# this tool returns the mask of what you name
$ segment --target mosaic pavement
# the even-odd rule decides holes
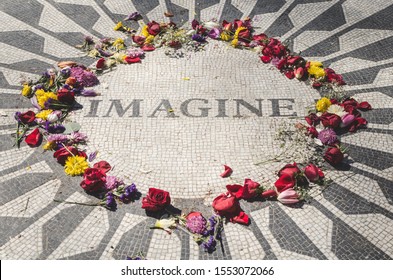
[[[124,259],[141,251],[149,259],[389,259],[393,258],[393,56],[393,3],[385,0],[279,0],[197,0],[193,1],[179,0],[83,0],[1,0],[0,6],[0,104],[0,259]],[[51,154],[24,146],[19,149],[12,147],[15,127],[13,112],[30,108],[30,103],[19,95],[21,76],[35,77],[60,60],[72,60],[89,65],[94,62],[72,46],[81,43],[84,33],[95,37],[120,36],[113,29],[114,24],[133,11],[139,11],[146,22],[150,20],[167,21],[162,14],[168,10],[174,14],[173,21],[187,25],[194,18],[201,20],[245,18],[249,16],[257,30],[287,40],[293,50],[300,51],[308,59],[320,60],[343,75],[348,84],[346,90],[360,101],[367,100],[375,109],[363,114],[369,121],[369,129],[342,138],[342,142],[350,148],[347,170],[328,170],[327,174],[333,181],[332,185],[310,203],[298,208],[290,208],[275,202],[254,202],[241,205],[251,218],[250,227],[232,224],[225,225],[222,247],[210,255],[200,249],[186,233],[176,230],[171,236],[162,231],[148,229],[156,220],[146,216],[139,202],[119,207],[114,213],[105,209],[54,203],[53,198],[85,202],[92,200],[79,186],[80,179],[67,177],[60,165],[55,164]],[[318,92],[299,82],[287,79],[268,65],[260,63],[255,53],[230,48],[219,42],[210,42],[205,51],[180,59],[169,58],[160,50],[148,54],[141,64],[121,67],[101,77],[100,96],[77,100],[84,107],[72,116],[90,137],[89,149],[100,151],[99,159],[105,159],[115,167],[113,173],[136,183],[143,194],[150,187],[164,188],[172,194],[174,206],[185,211],[198,210],[209,215],[211,200],[224,190],[227,183],[248,178],[273,184],[279,164],[259,166],[253,164],[275,154],[275,132],[282,122],[294,122],[294,117],[304,117],[306,106],[319,97]],[[235,169],[231,180],[219,178],[224,163]],[[138,23],[133,23],[135,29],[141,28]]]

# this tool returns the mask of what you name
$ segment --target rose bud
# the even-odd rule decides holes
[[[294,72],[289,70],[287,71],[285,71],[285,76],[289,79],[293,79],[295,76]]]
[[[320,179],[324,178],[324,174],[318,167],[313,164],[310,164],[304,168],[304,173],[307,178],[310,182],[316,182]]]
[[[333,147],[326,149],[326,151],[324,157],[325,160],[333,166],[335,166],[339,164],[343,161],[344,157],[344,155],[339,148]]]
[[[319,134],[316,128],[314,127],[308,127],[307,130],[307,135],[312,136],[310,137],[314,138],[318,137]]]
[[[294,70],[295,77],[298,79],[301,79],[303,77],[304,73],[304,69],[301,67],[297,68]]]

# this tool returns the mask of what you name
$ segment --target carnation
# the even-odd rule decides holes
[[[329,128],[330,129],[325,129],[319,132],[318,137],[319,140],[325,145],[330,145],[336,142],[337,140],[337,136],[333,129]]]
[[[194,216],[188,219],[187,220],[186,224],[188,229],[193,233],[201,234],[205,231],[206,225],[206,219],[201,215],[196,215],[198,216]]]
[[[71,72],[70,76],[75,78],[79,83],[81,86],[86,87],[91,87],[96,85],[99,83],[98,79],[94,73],[87,70],[85,70],[85,68],[81,66],[71,67]]]
[[[345,112],[343,107],[339,105],[335,104],[331,104],[327,110],[327,112],[333,114],[337,115],[341,117],[345,115],[346,114],[348,113],[346,112]]]

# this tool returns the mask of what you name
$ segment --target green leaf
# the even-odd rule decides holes
[[[72,122],[64,124],[65,130],[63,133],[64,134],[71,134],[72,132],[76,132],[80,130],[81,127],[80,124],[79,124],[75,122]]]

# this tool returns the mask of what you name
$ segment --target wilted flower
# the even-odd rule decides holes
[[[125,21],[132,20],[136,21],[142,18],[141,14],[137,12],[134,12],[130,14],[124,19]]]
[[[124,184],[124,182],[120,179],[115,176],[107,175],[106,179],[105,188],[108,190],[112,190]]]
[[[200,212],[192,212],[188,214],[186,218],[186,225],[189,230],[193,233],[201,234],[205,231],[206,227],[206,220],[202,215]]]
[[[215,236],[210,236],[208,240],[207,241],[202,243],[202,245],[205,250],[205,251],[210,252],[214,251],[216,246],[216,241],[214,237]]]
[[[209,22],[205,22],[203,23],[203,27],[204,27],[209,30],[214,29],[218,29],[220,27],[219,23],[212,21],[207,21]]]
[[[172,219],[162,219],[155,222],[154,228],[157,228],[162,229],[168,232],[169,233],[171,233],[171,229],[176,228],[176,220],[171,218]]]
[[[277,200],[281,202],[283,204],[293,204],[299,202],[299,196],[296,191],[292,188],[288,188],[277,196]]]

